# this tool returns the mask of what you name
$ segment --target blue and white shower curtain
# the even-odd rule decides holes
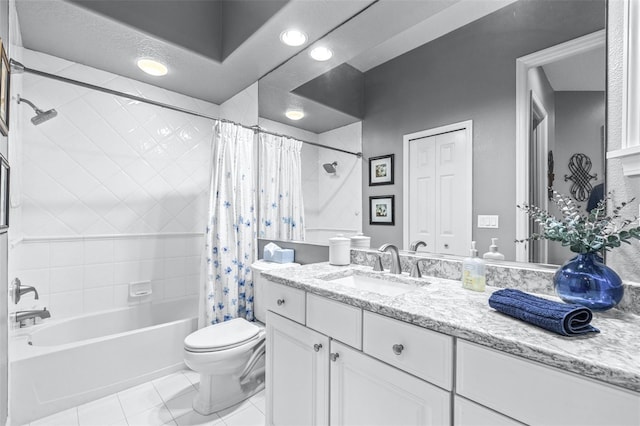
[[[261,238],[280,240],[304,240],[304,214],[301,169],[301,154],[302,142],[291,138],[264,133],[260,133],[260,164],[259,179],[260,185],[259,202],[259,215],[260,219],[259,234]]]
[[[199,327],[201,327],[239,317],[252,321],[254,317],[253,302],[253,280],[250,266],[255,259],[257,239],[256,224],[255,134],[253,130],[231,123],[217,121],[214,127],[214,137],[208,221],[205,238],[205,252],[203,259],[205,266],[204,282],[201,287]]]

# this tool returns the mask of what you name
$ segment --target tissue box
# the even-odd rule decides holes
[[[265,250],[263,257],[264,260],[279,263],[290,263],[294,261],[294,249],[285,249],[279,248],[271,252]]]

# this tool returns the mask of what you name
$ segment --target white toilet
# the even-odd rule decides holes
[[[184,341],[184,361],[189,368],[200,374],[199,392],[193,403],[194,410],[204,416],[224,409],[243,401],[264,388],[265,359],[265,333],[264,325],[266,310],[263,303],[263,290],[264,280],[261,276],[261,271],[293,266],[298,264],[280,264],[259,260],[252,264],[254,288],[254,308],[256,323],[239,318],[202,328],[187,336]]]

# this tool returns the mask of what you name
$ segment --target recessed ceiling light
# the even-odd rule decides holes
[[[284,113],[286,117],[292,120],[299,120],[303,118],[305,114],[302,110],[288,110]]]
[[[167,67],[163,64],[157,61],[150,59],[139,59],[137,62],[137,66],[143,71],[148,74],[155,76],[162,76],[166,75],[168,71]]]
[[[330,59],[333,55],[333,52],[328,48],[320,46],[315,48],[311,50],[310,55],[314,60],[319,61],[326,61]]]
[[[299,46],[305,43],[307,39],[307,35],[303,32],[298,30],[290,29],[281,33],[280,38],[283,43],[290,46]]]

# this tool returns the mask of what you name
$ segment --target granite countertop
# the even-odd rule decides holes
[[[463,289],[459,281],[424,276],[419,279],[411,278],[405,273],[401,277],[384,272],[374,272],[371,267],[351,264],[347,266],[333,266],[327,263],[318,263],[270,271],[261,273],[272,281],[303,290],[383,315],[528,359],[640,393],[640,316],[614,309],[604,313],[595,313],[591,324],[600,329],[600,333],[592,333],[576,337],[564,337],[502,314],[489,307],[488,299],[492,292],[500,289],[487,286],[485,293]],[[395,297],[386,296],[337,284],[326,280],[351,274],[351,272],[393,280],[415,285],[415,289]],[[549,296],[540,296],[560,301]]]

